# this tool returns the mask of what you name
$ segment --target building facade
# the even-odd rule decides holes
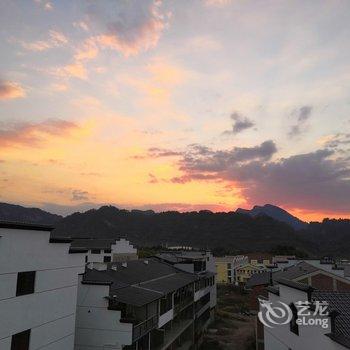
[[[217,276],[217,283],[228,284],[238,284],[236,270],[239,267],[248,263],[248,257],[243,255],[236,255],[238,256],[233,256],[215,257],[215,261]]]
[[[138,258],[137,251],[129,241],[123,238],[119,239],[98,239],[93,238],[89,239],[74,239],[71,245],[71,249],[77,252],[82,251],[87,251],[85,254],[85,263],[96,262],[109,262],[124,261],[135,260]]]
[[[99,266],[99,269],[89,269],[81,276],[78,300],[75,350],[105,349],[124,350],[140,350],[191,349],[201,342],[204,330],[210,321],[211,306],[216,304],[216,300],[212,300],[211,290],[215,287],[214,273],[206,272],[200,274],[185,272],[159,259],[151,258],[119,263],[112,263]]]
[[[70,250],[70,240],[50,240],[51,227],[40,225],[4,222],[0,222],[0,350],[73,350],[74,344],[78,275],[84,271],[84,254],[73,254]]]
[[[287,280],[280,280],[278,286],[268,287],[268,301],[276,305],[282,302],[293,310],[293,316],[290,322],[285,324],[279,324],[272,327],[264,326],[263,330],[265,342],[264,350],[288,350],[292,349],[303,350],[323,349],[328,350],[344,350],[350,348],[350,320],[348,316],[350,309],[350,292],[321,291],[317,290],[303,284]],[[309,303],[312,307],[313,311],[310,316],[305,316],[305,320],[301,325],[297,320],[301,321],[301,316],[296,313],[298,302]],[[319,302],[328,304],[328,316],[318,312],[315,305]],[[308,320],[316,318],[327,321],[324,328],[321,323],[317,324]],[[264,312],[262,306],[260,311]]]

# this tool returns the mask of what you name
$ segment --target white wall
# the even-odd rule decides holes
[[[109,295],[109,286],[103,285],[89,285],[80,283],[78,293],[78,303],[76,321],[76,327],[75,350],[104,349],[105,346],[109,349],[122,349],[122,345],[132,345],[132,324],[120,323],[120,311],[108,310],[108,302],[104,297]]]
[[[290,324],[285,325],[280,325],[270,328],[264,327],[264,336],[265,350],[286,350],[290,349],[303,350],[317,350],[321,349],[330,350],[345,350],[346,348],[333,341],[325,335],[331,332],[330,327],[325,329],[320,326],[299,325],[299,336],[290,331]],[[288,305],[297,301],[307,301],[307,293],[299,290],[282,285],[279,285],[280,297],[272,293],[269,293],[269,301],[282,301]],[[330,318],[329,320],[329,326],[330,324]]]
[[[74,337],[77,287],[78,274],[84,271],[84,254],[68,254],[69,243],[49,243],[50,232],[0,228],[0,277],[0,350],[11,350],[11,335],[24,331],[31,328],[30,350],[42,349],[51,350],[72,350],[74,345]],[[17,272],[36,271],[35,288],[34,293],[16,297]]]

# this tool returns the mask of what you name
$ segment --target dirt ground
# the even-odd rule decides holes
[[[201,350],[255,350],[255,321],[254,316],[249,316],[248,311],[248,294],[240,290],[240,288],[229,286],[218,286],[217,307],[215,321],[210,325],[206,334],[204,340]]]

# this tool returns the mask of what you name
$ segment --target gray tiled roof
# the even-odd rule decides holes
[[[71,244],[72,249],[73,248],[89,249],[111,249],[111,245],[114,244],[116,240],[110,239],[74,239],[74,240]]]
[[[265,272],[253,274],[251,278],[247,281],[246,286],[248,289],[255,287],[253,286],[264,285],[268,285],[270,282],[270,278],[271,272],[269,271],[263,271]]]
[[[273,281],[278,283],[279,279],[293,280],[295,279],[316,271],[320,269],[304,261],[302,261],[297,264],[284,269],[285,270],[273,272],[272,277]],[[246,287],[251,288],[258,285],[268,285],[270,281],[270,273],[271,272],[267,271],[262,273],[254,274],[252,276],[247,282]]]
[[[190,283],[195,281],[197,279],[196,276],[190,274],[182,273],[176,273],[176,274],[168,276],[152,281],[144,283],[141,284],[141,287],[161,292],[165,294],[166,294],[184,286]]]
[[[350,347],[350,292],[346,292],[326,291],[315,290],[312,294],[312,300],[325,301],[329,304],[329,311],[336,311],[339,313],[335,320],[335,329],[333,332],[332,339],[336,340],[337,336],[342,343],[347,343]]]
[[[130,286],[122,288],[112,291],[112,295],[115,296],[117,301],[123,303],[136,306],[142,306],[146,304],[150,303],[162,297],[164,293],[160,293],[155,291],[144,289],[142,287],[134,286]]]
[[[110,284],[110,296],[116,295],[118,301],[129,304],[140,306],[162,297],[168,293],[176,290],[200,278],[196,275],[184,272],[166,263],[161,262],[157,259],[148,259],[142,260],[128,261],[126,265],[123,263],[109,263],[107,270],[102,270],[88,269],[83,276],[83,284]],[[116,270],[112,269],[114,266]]]
[[[316,271],[319,270],[319,269],[311,265],[304,261],[302,261],[297,264],[290,267],[282,271],[278,271],[273,273],[273,279],[277,281],[280,277],[281,278],[292,280],[298,278],[302,276]]]

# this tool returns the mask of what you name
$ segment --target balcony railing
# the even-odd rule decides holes
[[[157,327],[158,323],[158,316],[156,315],[154,315],[141,323],[133,327],[133,342],[137,340],[146,334],[151,330]]]
[[[180,312],[188,306],[194,302],[193,295],[190,297],[188,297],[184,299],[177,303],[175,303],[174,308],[174,314],[178,314]]]

